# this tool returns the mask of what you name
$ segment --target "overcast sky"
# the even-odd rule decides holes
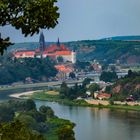
[[[60,9],[59,10],[60,14],[59,23],[56,27],[55,29],[45,30],[43,30],[45,36],[45,40],[48,41],[56,41],[59,36],[61,42],[62,41],[67,41],[86,40],[91,39],[89,40],[96,39],[113,36],[132,35],[140,35],[140,0],[57,0],[60,1],[56,4],[58,5]],[[0,28],[1,33],[2,31],[2,36],[10,36],[11,40],[14,42],[32,42],[30,41],[38,42],[39,35],[35,35],[31,37],[24,38],[20,31],[15,30],[13,27],[8,26],[4,28]]]

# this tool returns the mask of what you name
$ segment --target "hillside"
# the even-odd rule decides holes
[[[65,45],[71,49],[76,51],[78,55],[77,56],[78,59],[83,61],[92,60],[96,59],[97,60],[104,63],[113,63],[117,61],[115,60],[119,60],[121,64],[122,63],[135,64],[140,63],[140,42],[136,41],[128,41],[102,40],[85,40],[81,41],[65,42],[64,43]],[[32,43],[19,43],[15,44],[7,49],[11,51],[17,49],[17,48],[28,49],[34,49],[39,46],[39,45],[40,44],[31,42]],[[49,45],[50,43],[50,42],[46,44]]]
[[[140,41],[140,36],[115,36],[117,37],[112,37],[101,39],[102,40],[114,40],[127,41]]]
[[[140,42],[124,41],[116,41],[108,40],[110,41],[104,40],[88,40],[86,41],[69,42],[65,44],[77,51],[78,55],[78,58],[81,60],[86,60],[84,61],[96,59],[99,61],[103,62],[112,63],[116,62],[116,60],[118,60],[122,63],[129,63],[127,64],[135,63],[139,63],[140,61]]]
[[[136,99],[134,100],[139,100],[140,98],[140,73],[129,72],[129,73],[126,77],[119,80],[113,85],[111,92],[112,92],[114,97],[119,100],[119,99],[122,100],[120,99],[125,99],[131,95]]]

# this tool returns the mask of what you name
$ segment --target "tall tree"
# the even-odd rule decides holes
[[[0,26],[3,26],[10,25],[16,28],[16,29],[20,29],[25,36],[30,35],[34,35],[35,33],[39,33],[39,30],[42,29],[46,29],[53,28],[57,25],[58,21],[56,20],[59,18],[58,7],[54,4],[58,1],[56,0],[0,0]],[[3,50],[7,48],[10,44],[9,38],[3,39],[0,36],[0,52],[3,53]]]

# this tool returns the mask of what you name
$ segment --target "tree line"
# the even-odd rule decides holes
[[[41,81],[46,80],[51,77],[53,77],[57,74],[57,70],[55,69],[54,64],[49,58],[42,59],[38,58],[32,58],[14,59],[3,57],[1,57],[0,60],[0,85],[9,84],[13,83],[14,82],[18,82],[20,81],[25,82],[25,79],[28,77],[32,78],[30,79],[35,79],[37,81]]]

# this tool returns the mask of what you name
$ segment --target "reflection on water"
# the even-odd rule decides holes
[[[76,135],[76,140],[139,140],[140,138],[140,112],[119,110],[102,109],[86,107],[73,107],[62,105],[56,103],[52,103],[44,101],[36,101],[37,107],[41,106],[42,105],[48,105],[52,107],[57,115],[62,118],[69,119],[74,122],[76,123],[75,131]]]

